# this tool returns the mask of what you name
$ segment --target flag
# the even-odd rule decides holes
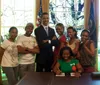
[[[97,47],[97,41],[96,28],[95,20],[94,11],[94,3],[93,5],[94,1],[93,3],[94,0],[91,0],[90,9],[90,13],[89,20],[88,24],[89,24],[90,38],[90,39],[94,41],[95,45],[96,49]]]
[[[40,6],[39,11],[37,17],[36,26],[38,27],[41,23],[41,19],[40,18],[42,14],[42,0],[40,0]]]

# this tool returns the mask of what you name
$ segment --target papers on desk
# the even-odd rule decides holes
[[[55,75],[59,77],[64,77],[65,75],[65,73],[61,73],[60,75]]]
[[[70,76],[73,76],[71,77],[75,76],[75,74],[73,71],[71,74],[70,72]]]

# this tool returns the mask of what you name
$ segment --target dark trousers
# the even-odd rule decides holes
[[[37,63],[36,66],[36,72],[51,72],[51,68],[52,62],[47,61],[45,64],[43,64]]]

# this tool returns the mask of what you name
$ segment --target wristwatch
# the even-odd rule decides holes
[[[48,40],[48,43],[51,44],[51,40]]]

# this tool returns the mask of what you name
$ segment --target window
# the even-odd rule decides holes
[[[18,28],[19,34],[19,35],[24,33],[24,27],[26,24],[26,23],[30,22],[34,23],[35,17],[35,0],[1,0],[1,34],[5,40],[6,37],[7,39],[8,33],[8,31],[11,26],[16,26]]]
[[[58,24],[59,22],[64,24],[65,27],[72,26],[74,26],[78,31],[79,29],[78,33],[80,37],[80,33],[83,27],[84,23],[84,0],[50,0],[50,8],[49,6],[50,14],[50,24],[53,28],[57,22]]]

